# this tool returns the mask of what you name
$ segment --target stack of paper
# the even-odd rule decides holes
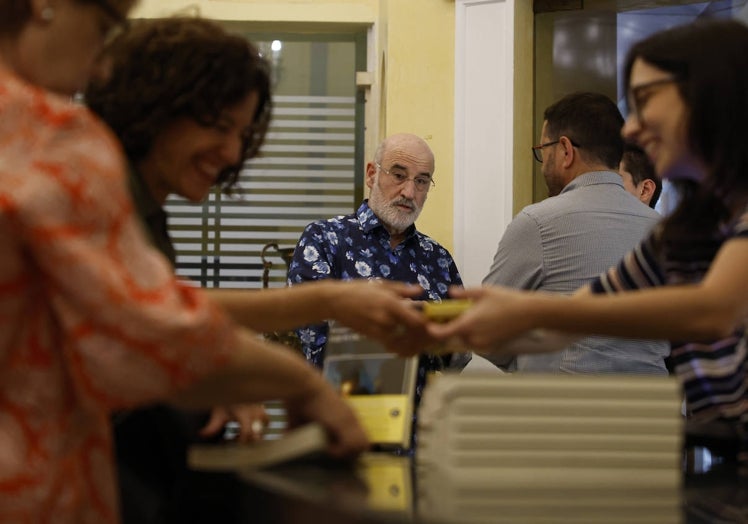
[[[508,522],[680,522],[682,424],[680,388],[674,379],[662,377],[510,374],[506,375],[445,375],[435,378],[426,389],[419,413],[419,441],[417,456],[419,514],[431,519],[459,522],[495,522],[498,517]]]

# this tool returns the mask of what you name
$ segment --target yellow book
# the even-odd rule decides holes
[[[424,302],[422,307],[425,315],[431,320],[435,322],[447,322],[455,318],[461,314],[471,306],[472,301],[467,299],[450,299],[439,302]]]

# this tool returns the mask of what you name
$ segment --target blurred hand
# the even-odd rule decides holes
[[[237,422],[239,426],[239,431],[236,440],[243,443],[250,442],[262,439],[263,433],[268,423],[268,416],[262,404],[243,404],[231,406],[214,408],[211,412],[209,420],[199,433],[203,437],[211,437],[222,431],[228,422]]]
[[[426,329],[427,320],[418,307],[418,303],[410,299],[423,295],[423,289],[419,286],[384,280],[354,280],[345,282],[335,303],[333,311],[335,319],[363,335],[381,342],[391,350],[400,353],[397,349],[407,347],[411,354],[418,353],[434,342]]]
[[[351,408],[332,387],[320,377],[314,393],[295,400],[286,402],[287,415],[290,429],[307,422],[315,421],[321,424],[327,431],[330,442],[327,450],[330,455],[337,458],[354,458],[369,448],[368,438]]]
[[[478,349],[496,350],[501,344],[517,337],[533,327],[524,307],[532,294],[521,291],[495,286],[482,288],[464,289],[456,287],[449,290],[452,298],[465,298],[473,300],[472,306],[454,319],[445,323],[430,323],[427,328],[430,335],[438,340],[448,340],[454,337],[461,339],[467,347]]]

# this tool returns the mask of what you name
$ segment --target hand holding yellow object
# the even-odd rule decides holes
[[[450,321],[458,316],[472,305],[472,300],[466,299],[453,299],[440,302],[427,302],[423,303],[423,313],[432,321],[441,323]]]

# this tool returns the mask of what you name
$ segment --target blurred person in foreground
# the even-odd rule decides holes
[[[366,436],[349,407],[302,359],[287,348],[260,341],[254,332],[237,327],[203,291],[176,280],[168,260],[150,246],[135,214],[126,186],[125,161],[115,136],[87,109],[71,102],[73,94],[85,88],[106,40],[124,25],[133,3],[127,0],[0,0],[0,283],[0,357],[4,363],[0,386],[0,433],[4,442],[0,450],[0,522],[110,523],[119,521],[110,420],[111,412],[161,400],[191,408],[206,408],[228,402],[284,401],[292,426],[311,420],[320,422],[330,435],[329,453],[339,457],[351,457],[368,447]],[[388,308],[378,311],[378,331],[388,337],[396,325],[422,325],[421,317],[397,297]],[[243,129],[249,126],[255,113],[251,102],[245,100],[248,118],[237,125]]]
[[[453,291],[454,297],[473,298],[473,306],[449,324],[428,326],[431,333],[438,338],[461,337],[470,345],[500,351],[515,351],[519,348],[509,342],[524,333],[541,328],[569,333],[587,333],[672,340],[670,358],[674,373],[681,381],[686,400],[688,437],[692,443],[702,442],[729,461],[737,461],[740,473],[748,472],[748,393],[746,319],[748,315],[748,159],[748,128],[743,124],[748,116],[748,27],[736,21],[702,21],[657,33],[631,47],[624,70],[629,113],[622,131],[624,139],[637,143],[653,162],[657,175],[673,182],[680,190],[680,206],[660,223],[641,245],[589,286],[570,298],[494,287]],[[535,351],[547,351],[545,344],[535,344]]]

